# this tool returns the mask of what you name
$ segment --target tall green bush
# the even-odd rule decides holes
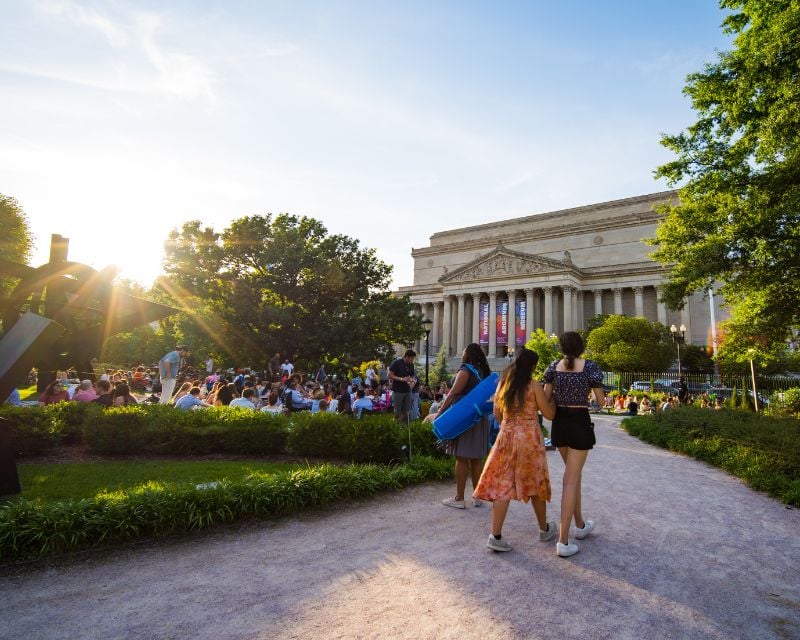
[[[304,456],[324,458],[336,458],[357,462],[385,462],[398,461],[406,458],[402,448],[402,438],[398,424],[391,415],[383,414],[362,417],[359,421],[344,415],[326,413],[314,414],[300,412],[292,415],[288,439],[288,448],[294,453]]]

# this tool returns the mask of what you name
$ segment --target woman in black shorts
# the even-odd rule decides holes
[[[596,442],[593,428],[588,410],[589,392],[593,391],[598,404],[603,407],[605,400],[602,384],[602,372],[596,362],[579,358],[585,347],[581,336],[575,332],[566,332],[558,339],[564,358],[552,363],[544,373],[545,393],[549,399],[554,394],[556,406],[556,416],[552,422],[551,442],[558,449],[565,463],[561,504],[561,518],[557,554],[563,558],[578,553],[578,545],[569,540],[569,529],[574,516],[576,529],[575,538],[584,539],[594,528],[594,521],[584,520],[581,511],[581,474],[588,452]]]

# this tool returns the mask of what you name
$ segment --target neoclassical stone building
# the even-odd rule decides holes
[[[681,312],[670,311],[659,300],[659,287],[666,277],[663,267],[648,257],[653,249],[642,241],[653,236],[660,216],[653,210],[655,204],[677,198],[676,192],[669,191],[436,233],[430,237],[430,246],[411,250],[414,261],[414,285],[400,288],[399,293],[409,295],[419,314],[434,321],[429,344],[433,356],[443,344],[451,356],[458,356],[468,342],[482,343],[490,359],[505,357],[509,350],[524,343],[531,331],[542,327],[548,334],[583,328],[586,321],[598,314],[620,314],[643,317],[666,325],[685,325],[687,343],[710,345],[711,313],[709,300],[700,294],[691,297]],[[716,323],[728,316],[718,298],[714,299]],[[424,340],[417,345],[419,353],[424,352]]]

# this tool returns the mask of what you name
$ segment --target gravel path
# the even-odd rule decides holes
[[[530,506],[513,502],[503,534],[515,550],[501,555],[485,549],[491,508],[447,509],[438,502],[452,493],[451,483],[432,483],[372,500],[269,523],[224,528],[200,535],[75,556],[52,563],[4,569],[0,575],[0,639],[194,638],[218,640],[252,638],[682,638],[800,638],[800,510],[789,509],[708,465],[651,447],[623,433],[613,418],[596,418],[599,445],[590,455],[584,475],[585,516],[597,521],[597,531],[581,543],[581,553],[569,559],[556,558],[554,542],[539,543]],[[563,466],[556,452],[547,453],[554,491],[550,517],[557,517]]]

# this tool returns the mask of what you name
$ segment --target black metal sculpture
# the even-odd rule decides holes
[[[15,263],[0,261],[0,275],[17,278],[19,282],[9,296],[0,302],[0,315],[4,339],[19,321],[25,323],[25,313],[35,314],[60,325],[62,332],[57,338],[34,345],[19,356],[18,360],[24,360],[28,370],[34,365],[40,371],[39,386],[41,391],[56,371],[76,367],[82,378],[95,379],[91,361],[98,356],[106,338],[117,333],[126,331],[178,312],[174,308],[134,297],[111,285],[117,273],[114,267],[98,271],[86,265],[67,260],[68,240],[59,235],[52,235],[50,262],[37,268]],[[18,378],[7,382],[2,370],[9,367],[0,367],[0,397],[5,399],[17,383]]]

